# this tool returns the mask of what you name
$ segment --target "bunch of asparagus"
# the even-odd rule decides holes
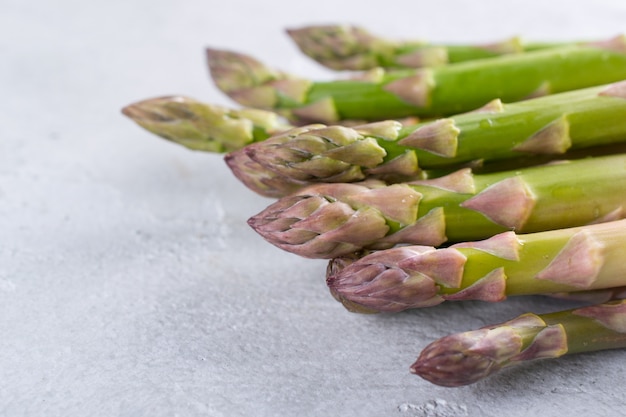
[[[331,69],[352,71],[351,78],[320,82],[272,69],[251,56],[213,48],[206,51],[210,73],[217,87],[243,107],[230,109],[182,96],[157,97],[125,106],[123,113],[152,133],[194,150],[224,153],[227,165],[243,184],[260,195],[276,199],[266,209],[248,219],[251,227],[275,246],[304,257],[329,259],[326,278],[331,294],[350,311],[368,313],[429,307],[446,301],[479,300],[498,303],[510,296],[542,294],[585,300],[586,305],[572,310],[541,315],[529,313],[504,323],[443,338],[428,345],[410,369],[427,380],[446,387],[474,383],[504,367],[539,358],[553,358],[572,353],[626,346],[626,268],[626,151],[626,37],[620,36],[604,41],[530,44],[515,38],[487,45],[435,45],[420,41],[396,41],[375,36],[362,28],[349,26],[313,26],[286,31],[305,54]]]

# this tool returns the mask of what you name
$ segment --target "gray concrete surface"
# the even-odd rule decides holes
[[[458,303],[394,315],[362,316],[348,313],[328,294],[323,279],[325,262],[301,259],[270,246],[247,227],[246,220],[271,202],[248,191],[233,178],[219,155],[195,153],[153,137],[121,116],[121,106],[143,98],[178,93],[219,104],[234,105],[212,86],[205,67],[203,47],[212,46],[246,51],[283,69],[320,79],[331,75],[299,54],[281,30],[286,27],[313,23],[352,22],[393,37],[426,38],[435,41],[486,41],[517,34],[533,39],[579,39],[608,37],[625,30],[626,4],[622,1],[404,1],[369,2],[319,0],[307,3],[283,1],[154,1],[2,0],[0,4],[0,392],[0,416],[191,416],[492,417],[501,416],[623,416],[626,352],[616,351],[582,355],[521,366],[474,385],[456,389],[439,388],[409,374],[408,368],[423,347],[436,337],[504,320],[526,311],[546,312],[570,306],[566,303],[537,298],[512,299],[502,304]]]

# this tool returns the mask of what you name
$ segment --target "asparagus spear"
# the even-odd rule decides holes
[[[443,177],[388,185],[374,180],[350,184],[318,184],[306,187],[278,200],[248,220],[249,225],[271,243],[287,251],[311,258],[333,258],[364,249],[382,249],[401,244],[438,246],[447,241],[452,242],[483,239],[505,231],[513,230],[522,233],[585,225],[593,221],[608,221],[622,217],[626,200],[626,154],[590,158],[521,169],[483,174],[474,174],[467,168]]]
[[[580,308],[546,314],[527,313],[509,321],[475,330],[447,336],[433,342],[423,350],[416,361],[410,368],[411,372],[435,384],[448,387],[455,387],[475,383],[497,372],[503,368],[536,359],[557,358],[563,355],[626,347],[626,300],[620,300]]]
[[[277,134],[296,128],[274,112],[250,108],[233,109],[218,105],[205,103],[185,96],[164,96],[135,102],[123,108],[122,113],[147,130],[156,135],[179,144],[193,150],[222,153],[240,149],[249,144],[262,141]],[[404,126],[416,125],[417,118],[406,118],[396,121]],[[356,120],[341,120],[342,126],[357,126],[365,122]],[[310,125],[311,128],[323,126]]]
[[[159,136],[194,150],[222,153],[242,148],[246,144],[263,140],[277,133],[294,127],[282,121],[276,113],[250,108],[237,110],[215,105],[206,104],[191,98],[182,96],[165,96],[143,100],[129,105],[122,109],[122,113],[147,130]]]
[[[518,36],[498,42],[481,45],[439,45],[417,40],[400,41],[388,39],[371,33],[362,27],[350,25],[320,25],[290,29],[286,31],[302,52],[322,65],[335,70],[366,70],[378,67],[393,68],[412,68],[429,67],[502,55],[542,49],[565,45],[562,43],[524,43]]]
[[[486,162],[540,155],[553,156],[569,151],[626,141],[626,80],[606,86],[592,87],[504,105],[498,101],[476,111],[424,123],[404,127],[397,121],[384,121],[354,127],[332,126],[313,126],[297,131],[290,131],[245,147],[249,157],[258,163],[260,169],[276,172],[304,183],[329,182],[350,182],[376,177],[395,182],[414,178],[424,169],[450,168],[479,159]]]
[[[429,117],[454,114],[473,110],[496,98],[505,102],[518,101],[529,97],[589,87],[617,81],[626,78],[626,37],[622,36],[602,43],[553,48],[525,53],[465,62],[432,68],[387,72],[379,68],[362,75],[359,79],[326,81],[313,81],[271,69],[252,57],[223,50],[207,49],[208,62],[212,77],[218,87],[233,99],[245,106],[278,111],[284,116],[300,122],[335,123],[341,119],[364,120],[394,119],[409,116],[422,116]]]
[[[428,246],[402,246],[371,253],[342,268],[331,268],[326,282],[334,296],[351,310],[363,312],[395,312],[407,309],[432,306],[448,300],[478,300],[496,302],[503,301],[507,296],[545,294],[606,289],[626,286],[626,268],[623,261],[626,257],[626,219],[584,226],[524,234],[505,232],[482,241],[466,242],[439,249]]]
[[[246,144],[265,140],[287,130],[296,135],[301,129],[282,121],[279,115],[273,112],[249,108],[237,110],[205,103],[183,96],[165,96],[138,101],[123,108],[122,113],[153,134],[193,150],[220,153],[226,153],[224,158],[234,175],[247,187],[264,196],[276,198],[289,194],[307,185],[307,183],[266,168],[250,158],[243,149]],[[309,129],[322,127],[322,125],[309,125]]]
[[[357,313],[370,314],[388,310],[379,310],[371,306],[375,303],[366,303],[367,305],[353,301],[354,296],[342,296],[343,288],[351,287],[352,292],[359,291],[359,297],[363,297],[367,294],[380,298],[380,295],[373,290],[375,286],[382,290],[380,283],[390,284],[390,278],[375,274],[376,270],[391,274],[385,271],[395,268],[400,277],[398,265],[401,261],[405,263],[410,261],[402,256],[407,253],[401,248],[394,248],[381,251],[363,251],[331,259],[327,265],[326,278],[331,294],[338,301],[342,303],[347,310]],[[613,287],[587,290],[581,290],[577,288],[572,291],[555,292],[536,294],[557,299],[597,304],[619,299],[626,299],[626,286]],[[404,288],[405,284],[409,287],[408,279],[426,279],[407,268],[405,280],[401,282],[397,288]],[[401,303],[409,299],[409,293],[406,297],[390,294],[395,302]],[[427,250],[438,250],[434,248],[430,249],[423,246],[413,248],[416,252],[418,257]],[[343,271],[358,261],[358,265],[351,270]],[[398,303],[397,308],[396,312],[404,309]],[[357,287],[362,285],[364,287],[362,292]],[[380,276],[381,282],[373,282]],[[381,254],[379,257],[369,256],[374,254]],[[498,239],[490,238],[492,243]],[[479,244],[485,247],[485,241]],[[446,300],[442,296],[441,301]],[[384,303],[378,303],[379,307]]]

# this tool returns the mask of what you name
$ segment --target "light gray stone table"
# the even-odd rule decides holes
[[[0,7],[0,416],[152,416],[324,416],[359,417],[623,415],[626,351],[603,352],[523,365],[466,388],[441,389],[409,374],[408,367],[427,343],[444,335],[508,319],[527,311],[545,312],[570,306],[541,298],[512,299],[502,304],[458,303],[394,315],[362,316],[346,312],[328,293],[324,281],[325,262],[297,258],[267,244],[246,226],[246,220],[271,201],[254,195],[233,178],[219,155],[195,153],[147,134],[120,114],[121,106],[143,98],[178,93],[219,104],[235,106],[212,86],[205,67],[203,47],[211,46],[248,52],[285,70],[320,78],[332,75],[298,53],[283,33],[283,28],[313,23],[354,22],[391,37],[424,38],[436,41],[486,41],[520,34],[532,39],[582,39],[608,37],[626,29],[626,4],[622,1],[399,1],[374,2],[317,0],[313,2],[216,0],[147,1],[1,0]]]

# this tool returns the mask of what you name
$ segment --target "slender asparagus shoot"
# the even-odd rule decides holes
[[[501,55],[519,53],[559,46],[565,46],[565,43],[548,42],[542,43],[527,43],[516,37],[486,44],[459,44],[451,45],[435,44],[418,40],[393,40],[373,34],[363,27],[351,25],[316,25],[286,29],[287,33],[303,53],[325,67],[336,70],[362,71],[378,67],[389,68],[412,68],[431,67],[472,60],[489,58]]]
[[[444,177],[387,185],[379,181],[370,180],[358,183],[317,184],[305,187],[276,201],[248,221],[249,225],[269,242],[282,249],[309,258],[334,258],[365,249],[386,249],[400,244],[438,246],[446,242],[451,243],[484,239],[505,231],[528,233],[583,225],[623,218],[626,205],[626,155],[621,154],[549,164],[512,171],[505,171],[486,174],[473,174],[470,169],[462,169]]]
[[[432,383],[447,387],[455,387],[467,385],[480,381],[496,373],[502,369],[536,359],[552,359],[571,354],[621,348],[626,347],[626,299],[546,314],[527,313],[509,321],[475,330],[446,336],[431,343],[422,351],[415,363],[411,364],[410,371]]]
[[[471,111],[499,97],[504,103],[615,82],[626,78],[626,36],[620,36],[605,42],[548,49],[427,68],[387,72],[380,68],[363,73],[356,79],[321,81],[310,80],[270,68],[253,57],[225,50],[207,49],[208,64],[213,80],[220,89],[234,100],[244,106],[278,111],[282,115],[301,124],[315,122],[330,124],[346,119],[375,121],[413,116],[424,117],[436,117]]]
[[[626,143],[626,80],[613,84],[577,90],[504,105],[498,101],[476,111],[408,126],[392,120],[372,123],[353,127],[317,125],[286,132],[245,147],[247,155],[258,164],[259,169],[275,172],[303,183],[338,182],[352,182],[370,178],[378,178],[390,182],[401,182],[422,175],[422,170],[445,169],[452,170],[466,164],[476,165],[530,157],[536,162],[536,158],[561,158],[567,152],[619,143]]]
[[[398,312],[406,309],[428,307],[447,301],[474,300],[497,302],[505,300],[508,296],[571,293],[582,291],[602,290],[626,286],[626,267],[623,261],[626,256],[626,219],[584,226],[524,234],[505,232],[481,241],[465,242],[438,249],[428,246],[404,246],[373,252],[342,268],[329,268],[327,282],[332,294],[350,310],[360,312]]]
[[[138,101],[123,108],[121,112],[145,129],[158,136],[186,147],[193,150],[222,153],[240,149],[250,143],[264,140],[273,135],[293,127],[281,119],[276,113],[257,109],[230,109],[222,106],[207,104],[185,96],[165,96]]]

